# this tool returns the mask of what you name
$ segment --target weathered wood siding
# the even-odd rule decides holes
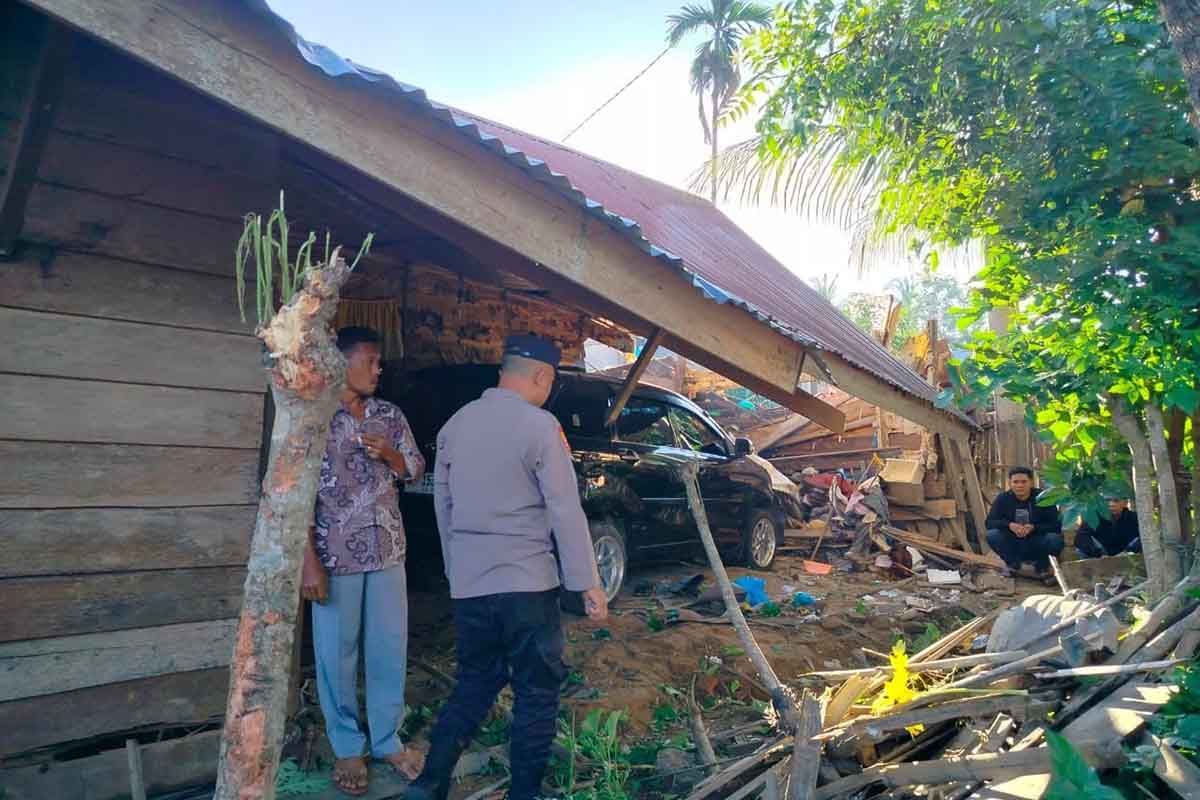
[[[234,292],[232,253],[244,211],[269,209],[279,190],[277,138],[133,63],[81,38],[64,82],[63,96],[29,201],[18,254],[0,265],[0,486],[0,735],[0,758],[87,738],[167,725],[203,723],[223,713],[231,644],[256,502],[265,389],[259,344],[239,315]],[[11,168],[18,116],[35,53],[37,17],[17,4],[0,2],[0,172]]]

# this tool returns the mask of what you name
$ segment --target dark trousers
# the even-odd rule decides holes
[[[424,770],[410,791],[413,797],[429,796],[442,800],[447,794],[454,765],[477,731],[504,685],[511,683],[514,694],[513,722],[510,734],[511,800],[531,800],[538,796],[557,727],[560,686],[566,674],[557,588],[549,592],[499,594],[454,601],[457,661],[456,685],[431,734],[431,746]]]
[[[1024,562],[1032,562],[1037,570],[1046,570],[1050,568],[1049,556],[1053,555],[1057,557],[1063,549],[1064,539],[1060,533],[1034,533],[1022,539],[1007,530],[992,529],[987,531],[987,539],[990,546],[1003,560],[1010,569],[1017,570]]]
[[[1130,537],[1116,530],[1110,528],[1106,530],[1092,531],[1081,530],[1076,533],[1075,544],[1076,548],[1082,556],[1089,558],[1117,555],[1123,552],[1141,552],[1140,538],[1136,536]]]

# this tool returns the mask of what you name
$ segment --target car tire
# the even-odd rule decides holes
[[[751,513],[743,534],[741,563],[753,569],[764,570],[770,569],[777,554],[780,529],[778,521],[769,511],[758,510]]]
[[[589,530],[600,576],[610,603],[614,601],[623,586],[628,569],[628,555],[624,534],[620,526],[614,521],[607,519],[589,521]],[[572,614],[585,615],[581,593],[562,590],[561,607]]]

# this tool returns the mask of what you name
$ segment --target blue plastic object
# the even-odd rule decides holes
[[[795,607],[810,606],[816,604],[816,598],[806,592],[800,591],[795,593],[792,602]]]
[[[733,585],[738,586],[746,592],[746,601],[752,607],[760,605],[768,601],[768,597],[766,593],[764,579],[752,576],[744,576],[733,581]]]

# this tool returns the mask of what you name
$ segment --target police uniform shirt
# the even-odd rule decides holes
[[[569,449],[557,418],[508,389],[491,388],[477,400],[460,409],[439,432],[434,480],[436,513],[451,596],[458,599],[510,592],[538,592],[553,589],[561,584],[571,591],[582,591],[600,585],[587,523],[581,504]]]

